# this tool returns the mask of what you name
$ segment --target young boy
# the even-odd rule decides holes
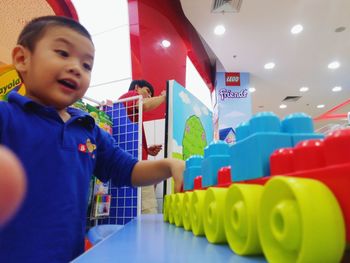
[[[96,126],[92,117],[85,113],[69,106],[79,99],[83,97],[89,85],[94,57],[94,47],[88,31],[77,22],[63,17],[49,16],[35,19],[25,26],[12,53],[13,63],[20,75],[26,87],[26,96],[15,93],[10,94],[8,103],[0,103],[0,143],[11,149],[19,159],[23,166],[26,174],[27,190],[23,203],[16,214],[0,231],[0,262],[68,262],[83,252],[85,223],[89,183],[92,173],[103,181],[111,180],[116,186],[129,185],[137,186],[152,185],[172,176],[174,178],[176,191],[181,190],[184,162],[173,159],[167,159],[156,161],[138,161],[119,148],[115,147],[111,136]]]

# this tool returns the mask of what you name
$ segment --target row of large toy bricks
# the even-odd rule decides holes
[[[283,176],[273,176],[265,185],[245,184],[234,183],[228,188],[211,187],[206,190],[197,190],[165,196],[164,211],[164,220],[193,233],[196,237],[205,235],[209,243],[227,243],[236,254],[245,256],[258,255],[264,255],[269,262],[340,262],[345,249],[345,224],[341,210],[336,199],[330,190],[322,183],[316,180]]]
[[[234,180],[238,181],[262,177],[270,175],[269,166],[269,156],[275,150],[282,147],[292,147],[298,142],[302,140],[314,138],[323,138],[323,135],[314,133],[313,124],[311,117],[303,113],[295,113],[287,116],[281,122],[278,116],[271,112],[262,112],[255,115],[247,122],[241,124],[236,127],[236,143],[230,147],[225,143],[221,141],[215,141],[210,143],[204,150],[204,157],[196,155],[191,157],[186,161],[185,180],[184,190],[190,190],[194,188],[193,181],[196,175],[202,175],[202,183],[204,187],[216,185],[217,181],[216,175],[219,168],[230,165],[234,173]],[[201,172],[200,167],[203,167]]]
[[[242,165],[237,162],[249,156],[244,156],[233,158],[228,154],[225,155],[224,146],[229,147],[222,142],[215,142],[216,146],[223,148],[217,151],[222,155],[218,154],[214,164],[207,164],[215,159],[207,157],[205,167],[203,163],[204,158],[198,155],[192,156],[186,160],[186,168],[184,174],[184,190],[198,189],[198,181],[204,180],[196,177],[201,175],[207,177],[215,177],[210,179],[204,178],[208,183],[202,184],[205,186],[214,186],[218,184],[217,172],[220,168],[229,164],[233,163],[234,172],[231,177],[231,181],[240,181],[250,179],[240,175],[250,173],[248,177],[258,178],[264,176],[289,173],[311,169],[321,168],[327,166],[345,163],[350,163],[349,147],[350,145],[350,129],[341,129],[330,134],[324,139],[312,139],[299,142],[295,147],[282,148],[278,149],[275,144],[274,148],[267,149],[272,153],[266,152],[259,156],[252,154],[256,157]],[[257,145],[255,151],[263,151]],[[238,164],[241,168],[241,172],[237,168]],[[214,172],[210,171],[211,168],[215,168]],[[269,146],[264,145],[260,147],[269,147]],[[213,147],[212,143],[208,148]],[[235,148],[234,144],[231,148]]]

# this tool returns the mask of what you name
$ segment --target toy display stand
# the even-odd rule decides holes
[[[246,263],[267,262],[263,257],[242,257],[235,254],[232,251],[227,245],[217,245],[209,243],[205,237],[201,236],[194,236],[191,232],[170,224],[164,223],[162,214],[156,215],[141,215],[127,224],[120,230],[98,244],[98,246],[92,248],[73,261],[74,263],[95,262],[131,262],[138,263],[151,262],[155,263],[172,262],[200,262],[202,263],[225,262]]]

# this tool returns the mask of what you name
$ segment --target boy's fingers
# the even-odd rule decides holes
[[[5,224],[17,210],[23,199],[25,193],[26,183],[24,171],[20,163],[13,153],[8,150],[7,148],[0,146],[0,225]]]

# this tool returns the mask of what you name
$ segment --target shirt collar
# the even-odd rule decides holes
[[[18,105],[25,110],[33,110],[38,109],[40,112],[40,109],[47,109],[52,107],[47,107],[40,104],[36,102],[25,96],[20,95],[18,92],[13,91],[9,93],[8,100],[9,103],[14,103]],[[77,120],[87,127],[93,129],[95,125],[95,121],[93,117],[91,117],[88,113],[75,108],[69,107],[68,109],[67,107],[67,112],[71,115],[72,121]]]

